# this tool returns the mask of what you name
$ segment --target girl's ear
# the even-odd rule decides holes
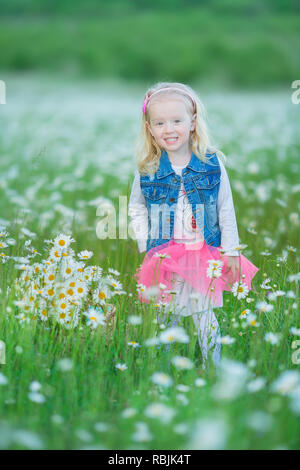
[[[197,114],[195,113],[192,117],[191,126],[191,130],[194,131],[196,127],[196,120]]]
[[[145,124],[147,128],[153,137],[153,134],[149,123],[148,122],[147,120],[145,123]]]

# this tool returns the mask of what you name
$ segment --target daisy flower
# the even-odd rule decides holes
[[[55,248],[61,251],[61,250],[65,250],[69,247],[70,243],[71,243],[75,241],[71,236],[61,233],[54,239],[54,248]]]
[[[232,291],[233,295],[239,300],[240,299],[242,299],[246,297],[249,291],[249,289],[247,285],[241,282],[236,282],[233,284]]]
[[[189,341],[189,337],[186,333],[183,327],[175,326],[176,327],[172,327],[165,330],[161,333],[160,334],[159,338],[162,343],[175,343],[173,342],[188,343]]]
[[[160,403],[153,403],[149,405],[145,409],[144,413],[147,417],[154,418],[158,418],[161,422],[165,423],[169,423],[172,419],[176,413],[176,411],[172,408],[164,404]]]
[[[227,336],[217,338],[217,342],[223,344],[227,345],[231,344],[235,342],[235,338],[229,337],[231,336],[225,335]]]
[[[262,301],[260,301],[256,303],[256,307],[259,311],[264,312],[269,312],[273,310],[273,305],[266,303],[268,302]]]
[[[269,332],[265,334],[265,341],[270,343],[274,345],[279,343],[280,335],[275,333]]]
[[[151,380],[156,384],[165,387],[170,387],[173,383],[173,379],[168,375],[162,372],[156,372],[151,376]]]
[[[84,312],[83,315],[85,315],[87,318],[87,324],[93,328],[95,328],[99,325],[105,325],[106,320],[105,316],[102,311],[100,312],[94,308],[90,307],[87,312]]]
[[[78,253],[78,258],[84,260],[89,259],[93,256],[93,252],[91,251],[85,250]]]
[[[128,345],[133,347],[134,349],[140,347],[140,344],[139,343],[134,341],[131,341],[127,343]]]
[[[292,335],[300,336],[300,328],[297,329],[296,327],[291,327],[289,331],[290,331],[290,333],[294,334]]]
[[[116,368],[122,371],[126,370],[127,369],[127,365],[125,363],[121,364],[123,363],[117,363],[115,366]]]
[[[171,361],[176,368],[181,370],[192,369],[194,366],[193,362],[188,358],[187,357],[179,356],[174,356],[171,360]]]
[[[250,313],[247,317],[246,320],[249,325],[252,326],[258,327],[261,324],[257,322],[257,318],[255,314]]]
[[[121,273],[116,270],[111,268],[110,269],[109,267],[108,272],[114,275],[119,276],[120,274]]]
[[[157,257],[161,259],[165,259],[170,258],[170,255],[169,255],[165,253],[158,253],[160,252],[156,253],[152,256]]]
[[[222,274],[222,269],[223,263],[222,261],[212,260],[207,262],[210,263],[206,273],[208,278],[219,278]]]

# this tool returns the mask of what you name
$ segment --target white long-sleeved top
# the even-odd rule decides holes
[[[231,189],[229,179],[225,168],[221,160],[218,157],[221,171],[220,185],[217,202],[217,212],[219,225],[221,233],[221,245],[227,256],[240,256],[240,251],[235,249],[239,244],[239,239],[235,213]],[[138,246],[140,252],[146,251],[146,247],[148,234],[148,215],[146,201],[141,191],[140,182],[140,176],[138,170],[136,170],[131,192],[128,209],[132,227]],[[181,182],[181,187],[179,192],[174,221],[174,242],[192,243],[203,239],[203,234],[197,229],[192,229],[191,223],[192,209],[184,190],[183,182]],[[177,174],[181,175],[182,171],[185,166],[178,166],[172,165],[172,167]]]

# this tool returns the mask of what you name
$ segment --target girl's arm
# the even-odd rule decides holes
[[[221,178],[217,204],[217,210],[221,235],[221,245],[225,252],[225,255],[230,256],[240,256],[240,251],[234,249],[240,245],[234,207],[231,189],[229,179],[224,165],[220,159],[219,160],[221,171]]]
[[[138,244],[139,251],[140,253],[146,251],[146,246],[148,234],[148,213],[145,199],[141,191],[140,184],[140,176],[138,171],[136,170],[130,197],[128,209],[129,216],[131,220],[131,225],[136,239]]]

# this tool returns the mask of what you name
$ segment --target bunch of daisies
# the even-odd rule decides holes
[[[60,234],[53,240],[44,240],[49,245],[47,259],[31,264],[24,265],[20,275],[16,281],[16,290],[19,297],[15,304],[20,312],[15,317],[21,322],[29,322],[37,319],[44,321],[51,319],[67,328],[77,327],[81,315],[87,319],[87,323],[93,327],[104,323],[106,314],[110,305],[107,301],[116,295],[126,294],[122,289],[122,285],[116,278],[120,273],[110,268],[107,275],[103,274],[102,268],[98,266],[85,266],[85,261],[93,256],[93,253],[86,250],[77,254],[77,259],[74,251],[70,246],[74,240],[70,235]]]

